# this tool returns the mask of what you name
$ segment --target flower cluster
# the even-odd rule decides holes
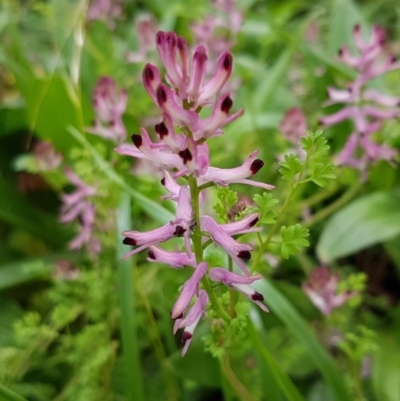
[[[266,311],[266,306],[262,304],[263,296],[250,287],[251,283],[261,278],[260,274],[251,276],[244,263],[251,258],[252,244],[238,242],[233,236],[261,230],[256,226],[258,214],[250,214],[238,221],[219,225],[210,215],[201,216],[199,205],[203,199],[202,190],[211,185],[227,186],[232,183],[240,183],[272,190],[272,185],[254,181],[249,179],[263,167],[263,162],[257,158],[258,151],[253,151],[241,166],[229,169],[210,167],[207,140],[221,134],[223,126],[243,115],[243,109],[230,114],[233,103],[229,93],[219,93],[230,76],[232,69],[232,55],[225,51],[219,57],[215,71],[209,81],[205,78],[207,66],[207,53],[205,47],[201,45],[195,48],[191,58],[185,40],[172,32],[158,32],[156,39],[157,51],[165,68],[167,85],[163,83],[158,68],[148,63],[143,70],[143,84],[148,94],[162,112],[160,122],[153,128],[160,141],[153,142],[145,128],[141,128],[141,134],[132,135],[133,145],[125,144],[116,149],[117,153],[151,161],[157,164],[163,172],[162,184],[168,193],[163,198],[168,198],[176,203],[175,218],[161,227],[146,232],[127,230],[123,232],[124,244],[135,247],[123,257],[126,258],[148,248],[148,261],[166,264],[175,269],[187,266],[193,269],[192,277],[183,285],[180,295],[171,312],[171,317],[175,321],[174,330],[183,329],[184,355],[189,345],[195,328],[203,314],[210,295],[210,286],[200,290],[200,280],[207,284],[210,280],[238,290]],[[241,270],[243,276],[220,267],[210,267],[203,259],[203,245],[208,240],[223,248]],[[159,245],[175,237],[182,237],[184,241],[182,252],[169,252]],[[204,106],[211,106],[212,111],[208,118],[201,119],[198,113]]]
[[[125,90],[118,91],[115,82],[112,78],[104,76],[99,79],[93,92],[93,96],[92,101],[96,116],[93,122],[93,126],[86,128],[86,131],[112,141],[119,144],[126,139],[126,131],[122,120],[122,116],[125,111],[127,103],[127,94]]]
[[[335,294],[338,284],[339,276],[335,274],[330,275],[328,268],[324,266],[322,266],[313,270],[309,277],[307,282],[303,284],[302,288],[314,305],[326,316],[330,315],[332,310],[340,306],[350,298],[358,294],[355,292],[343,292],[339,294]]]
[[[104,21],[109,28],[112,29],[115,27],[115,20],[120,18],[123,11],[123,4],[122,0],[91,0],[88,9],[86,17],[88,21]]]
[[[100,245],[98,241],[92,237],[93,226],[95,217],[95,212],[93,204],[90,201],[90,197],[96,194],[96,188],[86,185],[68,166],[64,170],[66,176],[70,183],[76,187],[75,191],[67,194],[65,192],[61,197],[62,202],[60,220],[63,223],[68,223],[78,219],[80,226],[80,230],[77,236],[70,241],[69,248],[73,250],[82,248],[85,244],[87,246],[90,253],[93,254],[100,252]]]
[[[330,126],[338,123],[346,119],[351,119],[354,124],[354,131],[349,137],[343,149],[337,156],[337,163],[352,166],[363,171],[369,162],[373,162],[381,159],[391,161],[397,152],[389,147],[379,145],[371,141],[370,136],[380,130],[382,120],[394,118],[400,115],[399,105],[400,98],[384,95],[373,89],[364,87],[369,81],[387,72],[400,68],[400,64],[393,55],[385,55],[384,46],[385,32],[378,26],[374,26],[368,42],[363,39],[360,25],[356,25],[353,30],[354,43],[360,55],[354,57],[344,45],[339,51],[339,60],[357,71],[357,75],[353,83],[349,83],[346,90],[341,90],[329,87],[328,92],[330,104],[343,103],[347,105],[334,114],[320,118],[320,123],[325,126]],[[358,149],[362,152],[361,158],[357,158],[356,153]]]

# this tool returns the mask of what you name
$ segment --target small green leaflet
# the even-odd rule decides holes
[[[271,194],[264,192],[262,195],[256,194],[253,199],[256,204],[259,207],[255,209],[259,212],[259,222],[262,224],[273,224],[277,221],[275,220],[277,213],[273,210],[271,210],[275,205],[279,203],[278,199],[274,198]]]
[[[289,154],[284,156],[284,161],[279,163],[281,167],[279,170],[282,176],[282,179],[286,181],[292,181],[297,174],[302,170],[303,164],[302,162],[292,154]]]
[[[329,184],[330,180],[332,180],[336,178],[337,177],[333,174],[334,170],[333,166],[330,164],[324,165],[321,163],[317,163],[314,167],[312,174],[310,178],[314,183],[321,187],[325,187]]]
[[[310,131],[307,131],[307,137],[301,138],[300,144],[303,150],[307,153],[308,157],[316,153],[320,152],[324,152],[330,149],[327,144],[327,140],[322,136],[323,131],[319,130],[314,133]]]
[[[309,233],[308,229],[303,228],[300,224],[296,224],[288,227],[284,226],[281,227],[280,235],[281,237],[281,253],[284,258],[288,259],[290,255],[293,255],[299,252],[301,248],[309,246],[309,242],[304,238],[308,237]]]

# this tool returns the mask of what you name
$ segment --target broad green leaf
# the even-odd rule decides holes
[[[309,354],[316,367],[320,372],[325,382],[331,389],[335,396],[335,401],[354,401],[346,386],[339,368],[333,359],[319,342],[307,321],[306,322],[289,301],[267,280],[259,280],[253,284],[254,288],[259,292],[264,295],[271,312],[277,315],[280,320],[289,328],[297,339],[304,347]]]
[[[397,269],[397,273],[399,278],[400,278],[400,237],[393,239],[384,243],[384,246],[394,263]]]
[[[26,399],[17,394],[0,383],[0,401],[27,401]]]
[[[371,245],[392,239],[400,234],[400,197],[399,193],[393,192],[378,192],[366,196],[351,203],[331,217],[327,223],[322,233],[317,246],[317,253],[320,259],[325,263],[354,253]]]
[[[134,199],[136,200],[141,207],[146,213],[160,224],[164,224],[173,219],[174,215],[159,204],[138,192],[125,183],[123,179],[113,168],[96,150],[77,129],[69,126],[68,131],[83,147],[87,149],[100,170],[102,170],[107,178],[111,180]]]
[[[362,24],[363,20],[360,12],[351,0],[332,0],[331,18],[328,24],[329,29],[327,41],[328,47],[328,51],[331,55],[336,54],[339,49],[342,45],[347,45],[350,49],[354,49],[352,34],[353,28],[355,24]]]

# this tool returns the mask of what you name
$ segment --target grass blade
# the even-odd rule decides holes
[[[121,314],[121,324],[122,346],[125,365],[126,388],[130,401],[140,401],[144,400],[143,384],[140,360],[140,350],[137,335],[137,325],[134,301],[134,292],[132,268],[132,258],[122,261],[121,258],[126,251],[119,234],[124,228],[127,222],[131,220],[130,211],[130,196],[123,194],[120,206],[118,210],[117,237],[117,245],[119,294],[119,298]]]

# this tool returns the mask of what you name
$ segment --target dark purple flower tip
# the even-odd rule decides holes
[[[164,87],[161,85],[159,85],[156,92],[156,95],[158,103],[161,105],[167,102],[167,94]]]
[[[123,244],[125,245],[136,246],[136,240],[127,237],[123,239]]]
[[[165,33],[163,31],[159,31],[158,33],[157,31],[156,38],[156,43],[157,45],[161,45],[163,42],[165,37]]]
[[[159,135],[161,140],[166,136],[170,133],[169,132],[164,122],[158,123],[160,124],[155,125],[155,130],[158,135]]]
[[[249,223],[249,227],[254,227],[252,226],[256,225],[259,220],[259,219],[260,218],[256,217]]]
[[[240,259],[249,260],[251,259],[251,253],[248,251],[240,251],[237,255]]]
[[[134,144],[137,148],[140,148],[142,145],[142,138],[141,136],[137,134],[133,134],[131,137],[131,139]]]
[[[258,159],[257,159],[253,161],[250,167],[250,169],[253,175],[255,174],[263,167],[264,163],[262,160]]]
[[[146,64],[145,69],[144,67],[143,73],[144,81],[148,82],[153,81],[155,77],[154,74],[154,73],[150,65],[151,64]]]
[[[395,63],[397,61],[397,57],[394,55],[392,55],[391,58],[391,63]]]
[[[183,311],[181,314],[174,318],[172,318],[172,313],[171,311],[170,315],[173,320],[181,319],[183,316]]]
[[[176,47],[178,38],[175,32],[168,32],[166,35],[165,39],[167,44],[172,48]]]
[[[161,185],[165,186],[165,178],[163,177],[160,181]]]
[[[188,148],[187,148],[182,151],[181,150],[178,154],[181,158],[182,159],[184,164],[185,164],[190,161],[191,161],[193,157],[192,154]]]
[[[181,37],[178,37],[177,46],[180,51],[184,51],[186,48],[186,44],[185,40]]]
[[[317,125],[320,126],[324,125],[323,124],[322,120],[320,119],[317,120]]]
[[[228,114],[233,104],[233,102],[229,96],[227,96],[223,101],[221,105],[221,111],[225,113],[226,114]]]
[[[338,52],[338,56],[341,57],[342,57],[343,53],[343,48],[341,48],[343,47],[339,48]]]
[[[174,233],[172,234],[177,237],[182,237],[186,231],[186,229],[185,229],[181,226],[177,225]]]
[[[192,333],[185,331],[184,331],[182,335],[182,342],[184,343],[192,338],[193,334],[192,336]]]
[[[356,32],[360,31],[360,24],[356,24],[353,29],[354,32]]]
[[[148,252],[148,257],[153,260],[156,260],[155,253],[151,250],[149,251]]]
[[[223,64],[223,68],[228,71],[232,68],[232,64],[233,60],[232,59],[232,55],[229,53],[227,53],[224,59]]]
[[[263,295],[257,292],[255,292],[251,295],[251,299],[255,301],[264,301],[264,299]]]

